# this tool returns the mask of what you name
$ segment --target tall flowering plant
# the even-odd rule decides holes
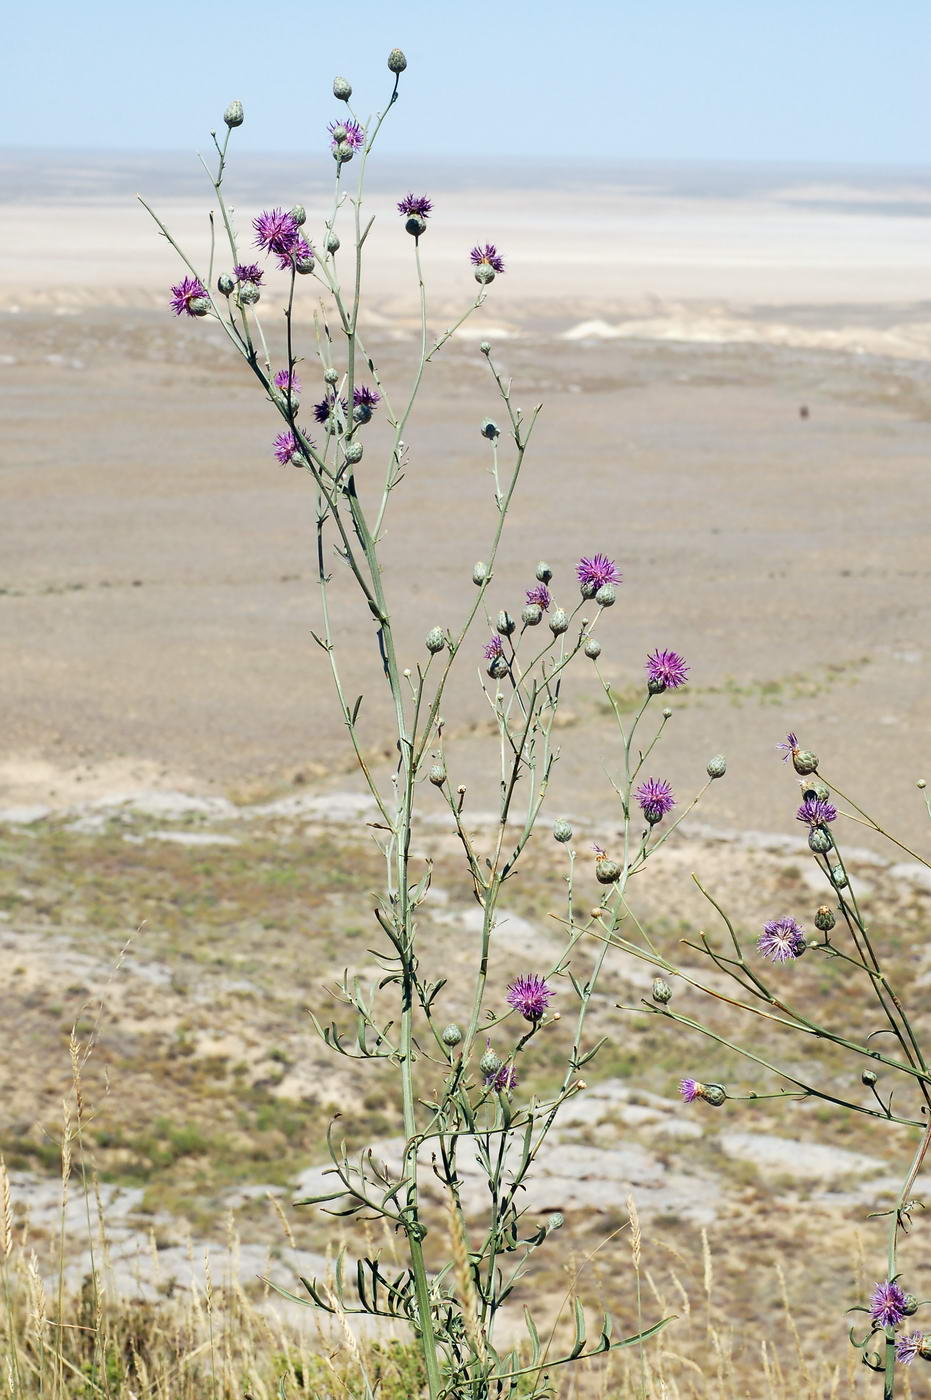
[[[666,1320],[626,1337],[615,1336],[607,1314],[594,1324],[576,1304],[573,1336],[562,1352],[540,1342],[541,1327],[527,1310],[525,1339],[499,1351],[496,1330],[501,1309],[563,1217],[529,1220],[523,1189],[562,1105],[585,1089],[581,1071],[597,1052],[585,1024],[609,947],[607,941],[590,957],[575,926],[550,966],[529,968],[505,989],[488,982],[501,887],[515,872],[540,821],[558,754],[552,736],[566,675],[579,658],[598,659],[596,623],[615,600],[621,577],[613,561],[600,552],[579,561],[572,599],[555,587],[553,571],[541,561],[516,613],[489,607],[503,530],[537,418],[518,409],[488,342],[480,346],[504,426],[487,419],[481,425],[492,481],[494,524],[485,556],[471,570],[471,597],[454,623],[439,618],[416,657],[402,656],[378,549],[394,495],[409,467],[405,435],[425,372],[463,323],[480,309],[506,263],[494,243],[463,251],[479,288],[457,322],[436,339],[430,337],[421,248],[434,213],[431,197],[408,192],[396,204],[412,253],[420,311],[420,348],[406,393],[394,398],[360,329],[364,255],[373,222],[365,216],[365,171],[384,121],[396,101],[406,59],[395,49],[387,61],[394,82],[384,111],[364,123],[353,110],[351,84],[337,77],[332,91],[346,111],[327,128],[336,177],[332,208],[312,237],[303,206],[258,211],[244,240],[225,201],[224,182],[232,133],[245,120],[241,103],[231,103],[209,173],[223,230],[219,248],[212,233],[205,270],[181,248],[155,212],[145,206],[186,267],[169,300],[175,315],[216,321],[279,417],[272,455],[305,474],[314,505],[315,553],[322,625],[315,637],[331,673],[335,700],[378,817],[372,826],[385,860],[384,886],[375,906],[382,977],[372,991],[348,973],[337,991],[353,1023],[352,1034],[314,1018],[315,1029],[334,1053],[395,1071],[404,1143],[397,1166],[382,1165],[370,1148],[352,1159],[333,1130],[329,1139],[333,1188],[301,1203],[384,1221],[403,1241],[407,1261],[398,1275],[380,1257],[360,1259],[351,1271],[341,1256],[333,1282],[302,1280],[305,1292],[288,1296],[319,1309],[406,1321],[420,1341],[430,1397],[547,1394],[552,1368],[650,1339]],[[423,974],[417,912],[431,899],[431,865],[418,853],[414,814],[440,794],[483,918],[467,1017],[458,1025],[444,1017],[444,984]],[[467,787],[452,776],[441,706],[459,657],[482,664],[482,683],[497,735],[498,806],[492,835],[475,837],[465,811]],[[347,570],[374,625],[380,672],[391,701],[397,757],[393,772],[381,782],[367,760],[359,730],[360,703],[346,693],[331,586],[333,570]],[[521,1079],[544,1032],[560,1036],[566,1054],[558,1087],[545,1099],[521,1094]],[[647,834],[670,813],[675,801],[667,782],[644,774],[635,798]],[[674,652],[657,652],[648,662],[647,698],[683,683],[688,668]],[[311,344],[294,294],[300,279],[312,279],[328,309]],[[466,1152],[488,1180],[487,1208],[470,1214],[462,1197],[460,1166]],[[264,297],[282,306],[285,351],[280,364],[272,359],[259,308]],[[387,460],[369,466],[366,428],[379,413],[391,429]],[[427,1218],[424,1177],[441,1183],[448,1207],[446,1219]],[[573,897],[572,828],[558,820],[552,834],[567,854],[570,921]],[[601,852],[594,873],[604,887],[623,888],[619,865]],[[632,857],[625,837],[624,878],[651,854],[645,835]],[[358,490],[361,473],[381,484],[369,509]],[[473,636],[482,618],[491,631],[484,645]],[[348,285],[338,254],[348,236]],[[360,1394],[374,1395],[370,1379],[360,1376]],[[568,1035],[555,1026],[571,1007]],[[631,782],[643,765],[627,763]]]

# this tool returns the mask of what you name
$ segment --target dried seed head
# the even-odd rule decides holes
[[[553,836],[556,841],[563,844],[567,843],[572,840],[573,830],[571,825],[566,819],[559,819],[554,823],[553,830]]]
[[[706,769],[708,776],[713,779],[721,778],[725,774],[727,766],[726,759],[723,755],[714,755],[708,762]]]
[[[434,627],[428,633],[426,637],[426,646],[429,652],[435,654],[443,650],[446,644],[446,638],[443,630],[439,627]]]
[[[351,85],[347,79],[341,76],[334,77],[332,88],[334,96],[339,100],[344,101],[348,101],[352,94],[352,89]]]
[[[234,100],[227,107],[224,113],[224,122],[230,129],[241,126],[244,120],[244,111],[242,102],[238,100]]]

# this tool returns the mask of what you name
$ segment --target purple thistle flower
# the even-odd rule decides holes
[[[286,393],[290,390],[291,395],[296,395],[300,394],[302,386],[297,376],[296,372],[292,370],[282,369],[275,373],[273,382],[277,388]]]
[[[908,1303],[907,1295],[895,1280],[889,1280],[875,1285],[870,1302],[870,1316],[875,1326],[896,1328],[907,1314]]]
[[[703,1085],[692,1078],[685,1078],[680,1082],[679,1089],[680,1096],[685,1103],[691,1103],[698,1099],[702,1096]]]
[[[614,562],[608,559],[604,554],[599,553],[591,557],[583,557],[577,566],[577,577],[580,584],[596,590],[606,584],[619,584],[621,580],[621,575]]]
[[[661,684],[667,689],[675,689],[687,682],[689,668],[683,657],[673,650],[656,651],[648,656],[646,666],[649,682]]]
[[[895,1347],[896,1359],[903,1364],[910,1365],[918,1355],[924,1355],[925,1334],[919,1331],[911,1333],[896,1338]]]
[[[635,796],[647,821],[652,825],[660,821],[677,803],[670,786],[665,780],[647,778],[636,791]]]
[[[259,264],[249,264],[247,265],[236,265],[234,268],[234,274],[238,282],[243,283],[248,282],[260,287],[264,277],[264,270]]]
[[[381,399],[381,395],[377,390],[364,386],[356,386],[353,390],[353,402],[356,407],[363,407],[371,410],[375,408]]]
[[[538,605],[545,611],[549,610],[551,603],[551,596],[546,584],[540,583],[526,593],[526,605]]]
[[[796,819],[814,828],[834,821],[837,816],[837,810],[829,801],[816,797],[807,797],[797,810]]]
[[[405,216],[417,215],[425,220],[433,209],[432,199],[424,195],[418,196],[410,193],[397,203],[398,212]]]
[[[484,1082],[486,1086],[500,1092],[511,1093],[518,1083],[518,1075],[512,1065],[502,1064],[495,1070],[484,1075]]]
[[[495,632],[483,649],[483,654],[486,659],[490,661],[504,654],[504,649],[501,637]]]
[[[257,246],[278,255],[288,255],[298,242],[299,236],[299,226],[290,212],[280,208],[276,208],[270,211],[264,211],[253,220]]]
[[[487,244],[473,247],[470,254],[472,264],[477,267],[482,264],[488,264],[495,273],[502,273],[506,270],[503,259],[498,253],[495,245]]]
[[[518,976],[508,987],[507,1002],[528,1021],[537,1022],[542,1018],[554,994],[544,978],[534,973]]]
[[[288,465],[299,452],[300,448],[295,435],[290,431],[285,431],[277,436],[274,443],[274,455],[282,465]]]
[[[796,734],[790,731],[787,735],[785,741],[778,744],[777,748],[783,751],[783,762],[788,761],[799,749],[798,739]]]
[[[782,919],[770,921],[765,924],[757,945],[760,952],[774,963],[780,963],[799,957],[806,947],[803,931],[795,919],[790,916]]]
[[[186,277],[178,284],[171,287],[171,306],[176,315],[186,314],[192,317],[197,313],[191,309],[191,302],[196,299],[208,299],[208,293],[199,279]]]
[[[321,424],[326,424],[337,406],[341,409],[344,416],[347,412],[348,406],[346,399],[342,397],[338,397],[329,393],[325,398],[314,405],[313,412],[316,421]]]
[[[346,134],[341,139],[355,151],[364,144],[365,136],[364,127],[352,120],[339,120],[329,123],[328,130],[331,136],[338,128],[344,130]],[[339,142],[333,138],[332,149],[336,149]]]
[[[309,259],[315,256],[313,247],[302,236],[298,235],[295,241],[288,249],[280,251],[275,249],[279,270],[288,271],[293,267],[295,261],[299,259]]]

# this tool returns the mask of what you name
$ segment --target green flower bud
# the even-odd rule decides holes
[[[441,762],[437,762],[431,766],[429,773],[429,780],[434,786],[441,787],[446,781],[447,775],[445,765]]]
[[[515,631],[516,625],[515,621],[507,611],[501,610],[497,617],[496,626],[498,633],[504,636],[509,636]]]
[[[480,262],[474,269],[474,276],[476,281],[483,285],[488,284],[495,279],[496,273],[489,263],[485,262]]]
[[[668,1004],[671,999],[672,991],[668,983],[660,977],[656,976],[653,980],[652,985],[652,996],[653,1000],[662,1005]]]
[[[553,1212],[548,1218],[547,1225],[547,1229],[551,1231],[559,1229],[564,1225],[564,1215],[560,1212]]]
[[[222,274],[218,279],[217,285],[218,289],[222,295],[229,297],[235,289],[236,284],[234,278],[226,274]]]
[[[906,1293],[902,1310],[906,1316],[911,1316],[915,1314],[920,1306],[920,1301],[914,1294]]]
[[[339,100],[344,101],[348,101],[352,94],[352,89],[351,85],[347,79],[340,76],[334,77],[332,90],[335,97]]]
[[[239,285],[238,298],[241,305],[252,305],[257,303],[260,299],[260,290],[254,283],[246,282]]]
[[[345,457],[348,464],[353,465],[357,463],[362,459],[363,453],[363,446],[361,442],[357,441],[352,441],[345,445]]]
[[[829,905],[821,905],[817,910],[814,919],[814,923],[816,928],[823,932],[828,932],[834,928],[836,921],[835,916]]]
[[[871,1088],[876,1085],[878,1078],[877,1074],[871,1070],[864,1070],[861,1075],[861,1081],[864,1086]]]
[[[540,583],[548,584],[552,580],[553,572],[546,562],[541,561],[536,565],[535,576]]]
[[[314,271],[315,263],[314,254],[311,252],[307,254],[299,254],[295,256],[294,263],[296,272],[300,275],[309,275]]]
[[[333,150],[332,154],[338,165],[351,161],[355,154],[353,146],[346,141],[339,141]]]
[[[339,379],[339,375],[335,368],[329,367],[325,370],[323,378],[328,385],[335,385]]]
[[[244,120],[244,111],[242,102],[238,100],[234,100],[227,107],[224,113],[224,122],[230,129],[241,126]]]
[[[498,427],[491,419],[486,419],[482,422],[480,430],[482,435],[489,440],[495,440],[500,434]]]
[[[812,774],[817,770],[819,761],[816,755],[810,751],[798,750],[792,754],[792,761],[794,769],[799,775],[806,776]]]
[[[354,406],[352,413],[353,420],[358,423],[363,425],[371,421],[373,414],[371,406],[365,403],[361,403]]]
[[[509,666],[505,656],[499,655],[492,659],[487,669],[487,674],[493,678],[497,679],[501,679],[509,673]]]
[[[348,134],[346,126],[339,124],[332,128],[331,134],[333,141],[337,144],[342,141],[346,141]]]
[[[589,638],[585,643],[583,648],[584,654],[590,659],[595,660],[601,655],[601,646],[599,641],[594,638]]]
[[[672,711],[668,707],[663,709],[662,713],[662,717],[667,720],[672,717]]]
[[[614,884],[620,877],[622,872],[621,867],[616,861],[603,856],[597,862],[595,868],[596,879],[603,884]]]
[[[333,254],[340,248],[340,239],[334,232],[330,231],[326,235],[324,239],[324,247],[327,252]]]
[[[434,654],[443,650],[446,644],[446,638],[443,630],[439,627],[434,627],[428,633],[426,637],[426,646],[429,652]]]
[[[598,605],[605,608],[613,605],[616,600],[616,590],[614,585],[610,583],[605,583],[594,593],[595,600]]]
[[[573,830],[569,822],[564,819],[559,819],[554,823],[553,830],[553,836],[556,841],[565,844],[572,840]]]
[[[842,889],[846,887],[848,883],[848,877],[842,865],[838,864],[831,869],[830,877],[833,884],[837,889]]]
[[[486,341],[481,341],[479,348],[481,353],[487,357],[490,353],[492,348],[490,342]]]
[[[191,314],[197,317],[203,317],[207,315],[210,309],[210,302],[205,298],[197,297],[191,299],[188,304]],[[255,301],[259,299],[256,291]]]
[[[523,607],[521,616],[523,623],[527,626],[536,626],[542,621],[543,613],[542,607],[539,604],[531,603]]]
[[[815,827],[810,831],[808,841],[809,846],[812,851],[817,854],[825,854],[832,849],[833,842],[829,832],[823,827]]]
[[[716,1083],[712,1083],[703,1086],[703,1091],[700,1096],[710,1105],[716,1107],[722,1106],[727,1098],[727,1094],[724,1086]]]
[[[483,562],[479,561],[473,566],[472,577],[473,583],[479,586],[483,584],[488,577],[488,572],[487,565]]]
[[[493,1075],[501,1068],[502,1062],[500,1058],[493,1050],[489,1048],[485,1052],[481,1058],[479,1067],[483,1076]]]
[[[462,1032],[458,1025],[451,1023],[442,1030],[441,1037],[444,1044],[450,1047],[454,1047],[460,1043],[462,1039]]]
[[[723,777],[726,772],[727,765],[726,758],[722,755],[714,755],[708,762],[706,766],[706,771],[709,777],[713,779],[717,779]]]
[[[548,623],[550,629],[554,635],[559,635],[567,631],[569,624],[568,616],[563,609],[556,609],[549,618]]]
[[[393,48],[389,54],[387,62],[389,70],[393,73],[399,74],[405,70],[407,66],[407,60],[403,52],[398,48]]]
[[[306,209],[302,206],[298,204],[291,208],[290,213],[295,222],[298,226],[302,226],[306,221]]]

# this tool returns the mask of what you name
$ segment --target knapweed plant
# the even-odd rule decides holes
[[[586,1034],[586,1021],[609,948],[573,925],[572,829],[562,820],[551,831],[567,859],[570,927],[563,952],[546,967],[530,967],[507,988],[489,982],[489,963],[502,888],[514,876],[543,812],[556,760],[553,732],[567,671],[599,657],[596,624],[614,601],[620,575],[612,559],[597,551],[577,563],[571,589],[557,589],[548,564],[528,565],[526,597],[499,610],[491,601],[503,530],[538,415],[515,409],[510,388],[487,341],[479,346],[502,420],[481,422],[496,520],[483,561],[463,564],[463,604],[459,618],[438,617],[417,655],[401,655],[379,552],[395,493],[419,468],[404,439],[424,375],[459,327],[481,309],[505,260],[490,241],[463,251],[463,269],[478,285],[454,327],[431,338],[421,257],[435,209],[429,196],[409,193],[397,200],[398,224],[388,232],[411,259],[420,312],[419,352],[401,397],[390,390],[360,329],[365,247],[374,230],[364,200],[366,165],[397,95],[406,59],[395,49],[387,61],[394,82],[384,111],[364,122],[355,114],[345,78],[332,84],[338,112],[327,134],[335,170],[335,197],[317,229],[299,204],[257,212],[246,229],[238,227],[223,195],[230,140],[245,118],[240,102],[231,103],[208,170],[219,212],[202,265],[180,248],[163,222],[152,214],[187,269],[170,294],[176,315],[215,321],[243,360],[279,421],[273,456],[305,474],[311,495],[321,624],[315,639],[331,672],[336,703],[375,810],[371,827],[385,858],[385,884],[374,904],[381,978],[370,988],[348,973],[338,989],[349,1025],[313,1023],[332,1052],[397,1074],[403,1144],[399,1162],[388,1167],[371,1148],[349,1158],[335,1124],[329,1138],[333,1188],[302,1203],[383,1223],[401,1239],[405,1264],[399,1273],[380,1257],[340,1258],[332,1281],[304,1280],[299,1301],[344,1317],[360,1314],[409,1323],[422,1349],[430,1397],[546,1394],[554,1367],[648,1340],[667,1320],[617,1338],[608,1315],[593,1322],[576,1302],[569,1339],[561,1349],[551,1328],[525,1310],[524,1340],[500,1349],[496,1332],[501,1310],[563,1218],[529,1219],[523,1189],[562,1105],[585,1088],[580,1074],[599,1048]],[[467,1016],[457,1025],[444,1012],[444,980],[429,980],[422,971],[419,922],[431,892],[431,864],[418,851],[416,816],[441,802],[456,834],[482,920]],[[452,773],[441,708],[458,661],[478,669],[496,733],[497,812],[491,833],[475,837],[466,809],[467,786]],[[331,580],[334,570],[349,571],[360,607],[372,620],[380,673],[390,696],[397,761],[382,780],[367,759],[359,728],[360,702],[346,692]],[[604,889],[619,893],[652,851],[647,838],[674,804],[667,784],[642,772],[646,756],[634,754],[630,732],[624,791],[635,782],[640,835],[628,810],[623,859],[598,853],[595,872]],[[522,1095],[520,1083],[542,1033],[559,1035],[566,1053],[557,1088],[544,1099]],[[650,659],[647,700],[685,675],[682,660],[668,651]],[[482,1212],[467,1211],[461,1187],[463,1153],[488,1182]],[[386,460],[372,460],[365,430],[378,413],[392,430]],[[280,314],[281,360],[272,359],[260,308],[265,300]],[[321,307],[308,322],[294,293],[302,278],[318,288]],[[428,1221],[423,1180],[440,1182],[448,1209]],[[360,1373],[359,1393],[372,1397],[371,1380]]]
[[[714,975],[706,981],[692,966],[666,956],[626,902],[626,881],[643,860],[643,847],[629,857],[627,843],[611,894],[591,916],[586,928],[606,944],[633,954],[657,969],[651,996],[638,1009],[709,1038],[786,1085],[780,1089],[727,1087],[686,1076],[679,1087],[682,1100],[720,1110],[734,1100],[788,1099],[819,1100],[855,1114],[913,1130],[918,1140],[892,1205],[870,1216],[887,1222],[886,1276],[877,1282],[868,1302],[851,1307],[868,1315],[864,1326],[852,1326],[849,1335],[867,1367],[883,1376],[883,1400],[894,1397],[901,1370],[919,1358],[931,1361],[931,1338],[911,1321],[921,1306],[897,1262],[898,1246],[923,1204],[913,1193],[931,1143],[931,1070],[911,1016],[888,970],[887,938],[872,923],[857,896],[855,874],[840,848],[837,827],[839,817],[869,829],[930,870],[929,860],[899,841],[821,774],[818,758],[790,733],[778,747],[801,781],[801,800],[794,815],[803,828],[825,897],[805,928],[790,910],[780,909],[756,931],[751,947],[719,903],[695,880],[724,927],[719,938],[703,931],[683,942],[690,951],[710,963]],[[801,957],[827,961],[841,979],[845,1017],[839,1026],[824,1023],[819,1012],[802,1006],[793,985],[793,970]],[[751,1040],[736,1039],[704,1021],[689,990],[756,1018],[766,1032],[795,1039],[781,1056],[760,1053]],[[817,1045],[836,1047],[851,1084],[846,1094],[812,1052]],[[671,799],[661,785],[640,795],[647,822],[654,822]],[[682,679],[671,658],[651,658],[668,687]],[[707,766],[710,781],[723,775],[724,759],[716,756]],[[619,793],[626,827],[630,802],[622,789]],[[672,982],[686,994],[674,999]],[[721,986],[721,973],[734,985]]]

